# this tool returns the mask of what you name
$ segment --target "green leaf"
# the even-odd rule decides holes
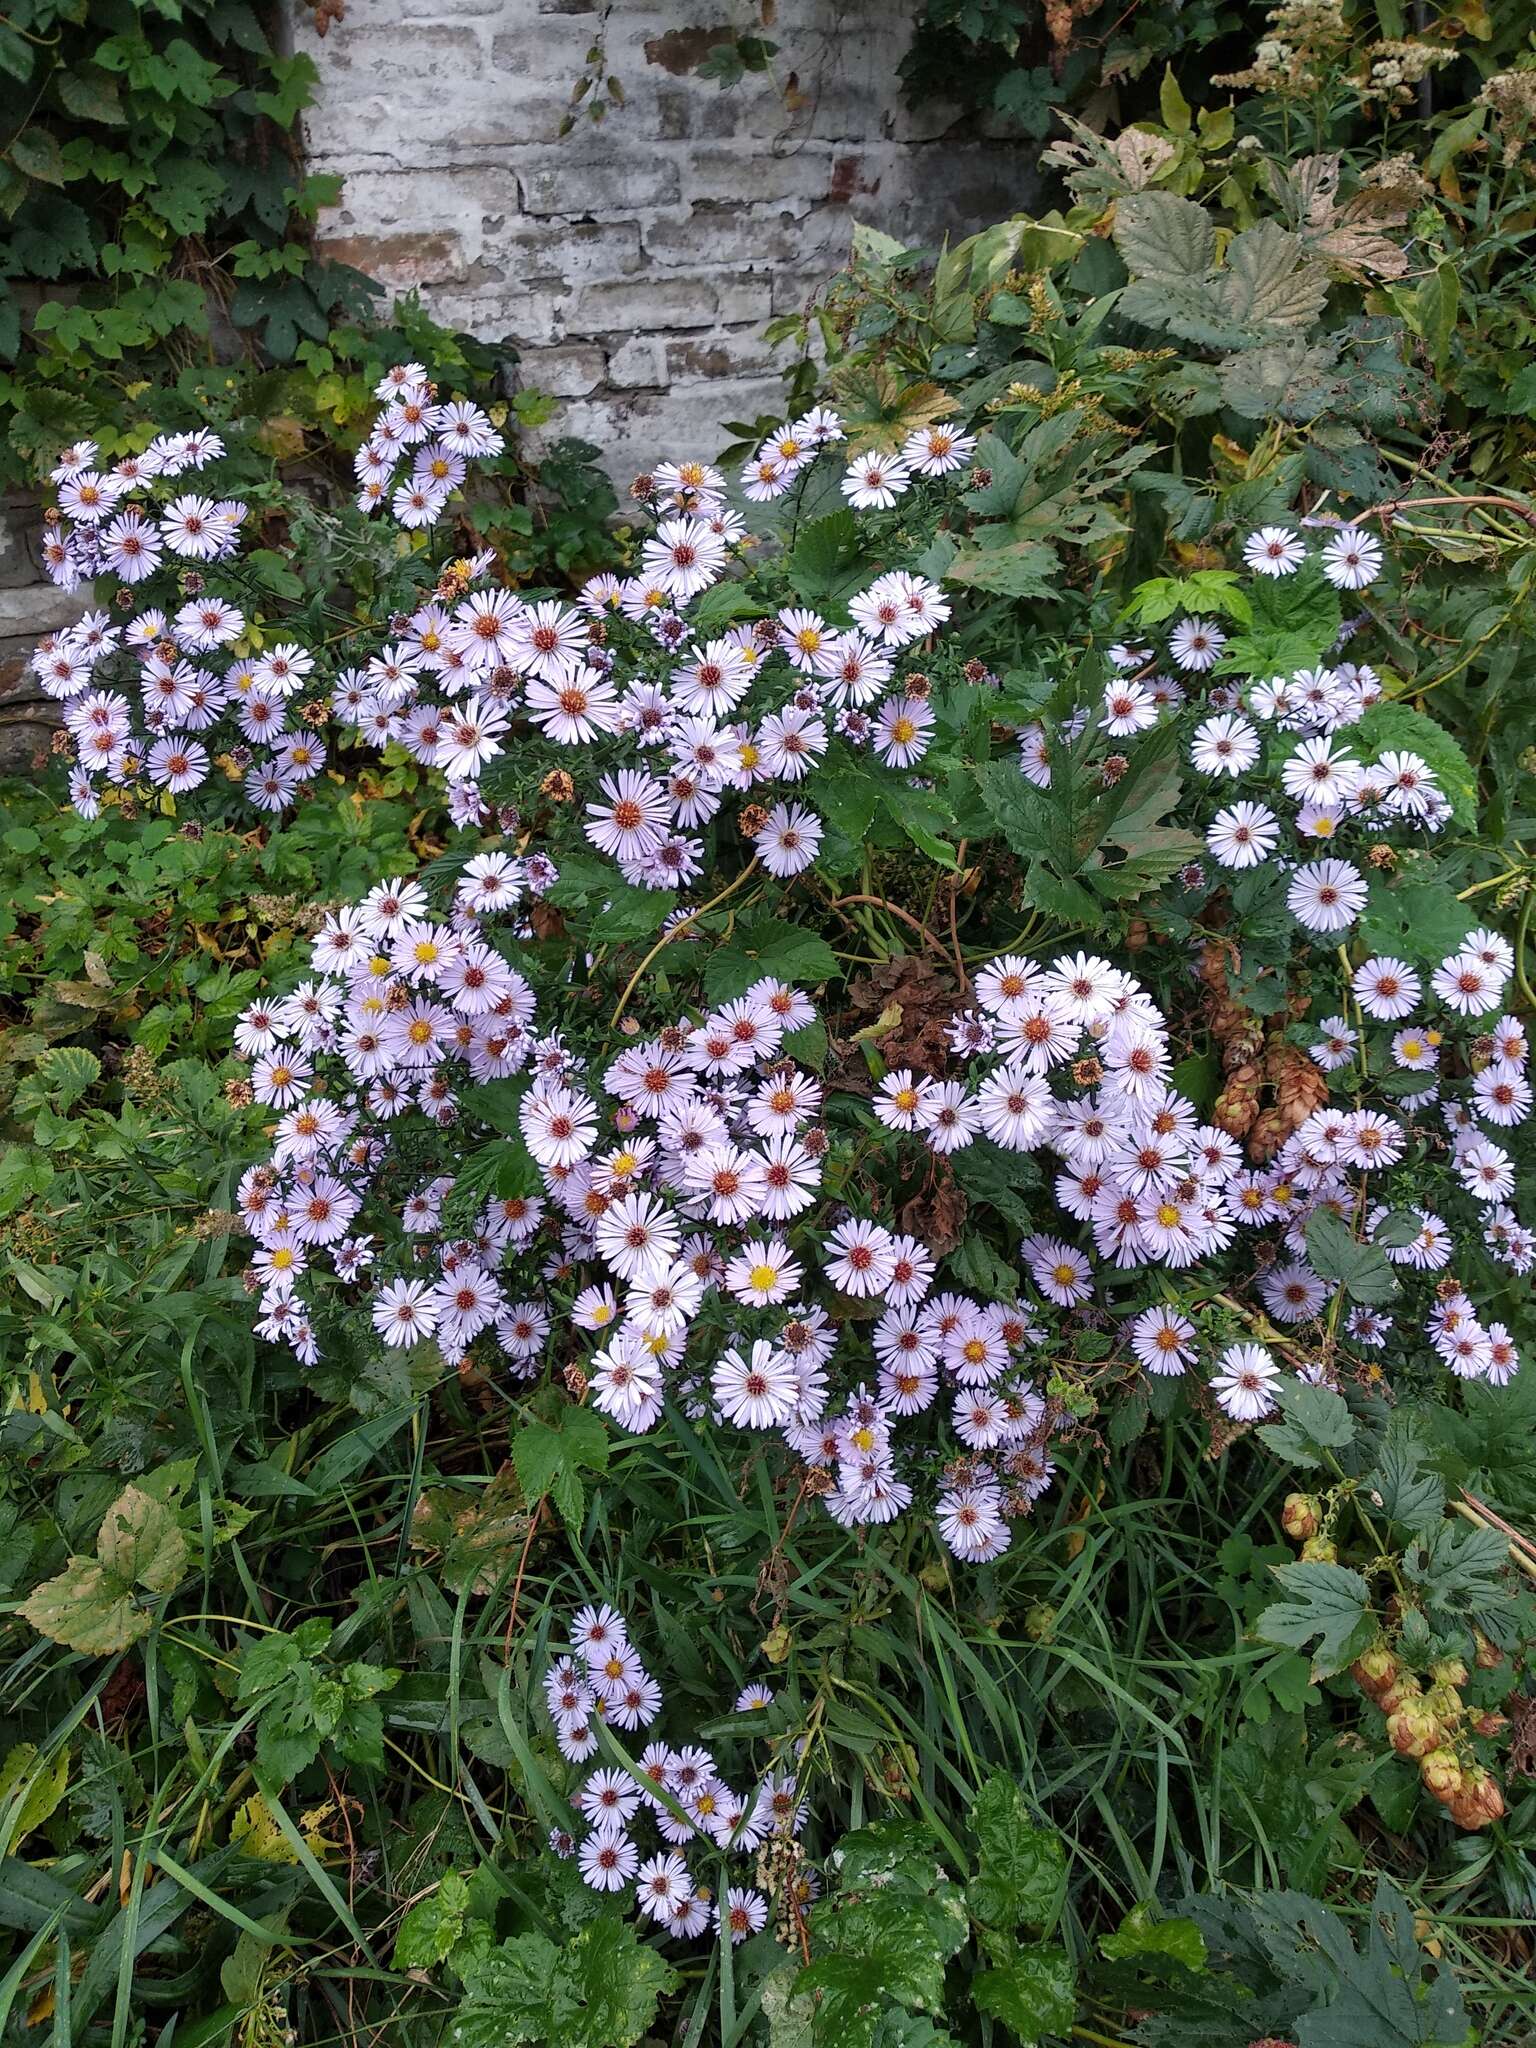
[[[1021,1947],[1003,1966],[981,1972],[971,1982],[972,1999],[978,2010],[1002,2021],[1020,2042],[1032,2045],[1044,2035],[1065,2035],[1072,2027],[1076,2010],[1076,1970],[1064,1951],[1055,1946],[1036,1945]]]
[[[97,1538],[97,1554],[105,1571],[127,1584],[138,1583],[155,1594],[172,1592],[186,1574],[189,1554],[187,1540],[169,1507],[138,1487],[128,1487],[109,1510]]]
[[[1389,1423],[1375,1468],[1366,1480],[1379,1504],[1394,1523],[1416,1533],[1436,1528],[1444,1518],[1447,1494],[1444,1480],[1428,1466],[1425,1448],[1414,1433],[1413,1417],[1399,1413]]]
[[[1305,1235],[1310,1261],[1318,1276],[1342,1287],[1355,1301],[1374,1306],[1390,1299],[1398,1292],[1398,1277],[1379,1246],[1357,1242],[1348,1225],[1330,1209],[1320,1208],[1307,1220]]]
[[[1382,701],[1370,709],[1349,731],[1350,745],[1366,762],[1373,763],[1386,751],[1415,752],[1428,764],[1451,808],[1455,823],[1467,832],[1476,828],[1478,812],[1477,774],[1460,743],[1433,718],[1404,703]]]
[[[1205,1939],[1198,1925],[1189,1918],[1158,1918],[1154,1906],[1141,1904],[1127,1914],[1114,1934],[1100,1937],[1099,1949],[1109,1960],[1122,1960],[1142,1956],[1169,1957],[1191,1971],[1200,1972],[1206,1968],[1207,1950]]]
[[[1293,1464],[1307,1469],[1324,1464],[1326,1451],[1349,1445],[1355,1434],[1355,1423],[1343,1398],[1333,1390],[1282,1377],[1275,1390],[1284,1420],[1263,1426],[1258,1432],[1277,1454]]]
[[[1317,1641],[1311,1669],[1314,1682],[1327,1677],[1348,1665],[1373,1639],[1378,1625],[1370,1605],[1369,1586],[1361,1574],[1348,1567],[1319,1561],[1303,1561],[1271,1568],[1284,1589],[1285,1599],[1266,1608],[1257,1620],[1257,1633],[1263,1640],[1297,1650]]]
[[[711,951],[704,965],[704,988],[710,1002],[718,1006],[739,997],[756,982],[770,976],[784,982],[810,988],[837,976],[841,970],[837,956],[822,937],[780,920],[767,918],[737,928],[729,944]]]
[[[1214,220],[1203,206],[1167,192],[1131,193],[1120,199],[1115,210],[1113,238],[1133,278],[1194,283],[1202,283],[1215,258],[1216,240]]]
[[[1310,257],[1300,239],[1273,221],[1263,221],[1239,234],[1230,242],[1220,296],[1221,312],[1237,326],[1265,339],[1308,328],[1321,314],[1327,297],[1328,275],[1324,265]]]
[[[950,1155],[949,1164],[955,1179],[967,1195],[995,1209],[1011,1227],[1023,1234],[1035,1228],[1035,1219],[1021,1192],[1040,1185],[1040,1169],[1029,1155],[1004,1148],[984,1137],[978,1137],[972,1144]]]
[[[866,581],[865,560],[854,513],[842,510],[805,525],[788,556],[786,567],[792,589],[807,604],[818,608],[842,604]]]
[[[91,66],[66,64],[53,73],[53,81],[65,109],[78,119],[116,126],[124,125],[127,119],[115,79]]]
[[[64,1799],[69,1780],[70,1754],[68,1747],[61,1744],[51,1762],[45,1762],[37,1745],[21,1742],[10,1749],[0,1764],[0,1857],[10,1856],[25,1837],[41,1826],[52,1816]]]
[[[10,144],[7,152],[15,168],[31,179],[57,186],[65,183],[69,174],[57,137],[48,129],[35,126],[24,129]]]
[[[581,1473],[606,1471],[610,1446],[601,1418],[590,1408],[568,1405],[561,1410],[558,1426],[532,1419],[513,1437],[512,1448],[514,1466],[529,1508],[545,1497],[551,1497],[568,1526],[578,1526],[584,1514],[585,1494]]]
[[[1367,903],[1358,927],[1359,940],[1373,950],[1427,965],[1436,965],[1459,946],[1476,921],[1470,909],[1444,880],[1409,873],[1390,883],[1380,875],[1371,875]]]
[[[150,1616],[136,1605],[130,1586],[90,1559],[71,1557],[63,1573],[37,1587],[18,1610],[41,1634],[85,1655],[108,1655],[121,1651],[148,1632]]]
[[[1055,1924],[1065,1897],[1067,1858],[1058,1833],[1034,1822],[1020,1786],[1008,1776],[995,1775],[983,1786],[971,1811],[970,1823],[977,1840],[979,1871],[966,1887],[966,1901],[975,1917],[987,1926],[1010,1932],[1022,1923],[1048,1931]]]
[[[562,1949],[542,1934],[520,1934],[472,1961],[465,1971],[466,1996],[446,2032],[457,2048],[507,2048],[507,2044],[542,2042],[565,2048],[633,2048],[653,2023],[661,1996],[676,1984],[676,1974],[657,1952],[640,1941],[632,1925],[609,1910],[587,1922]]]
[[[612,875],[608,884],[607,901],[589,926],[590,936],[594,944],[624,943],[648,937],[658,929],[675,906],[676,900],[672,892],[664,889],[652,890],[625,883]]]
[[[1362,1926],[1363,1950],[1353,1967],[1341,1972],[1338,1983],[1327,2003],[1304,2014],[1295,2025],[1298,2048],[1434,2048],[1463,2048],[1471,2035],[1463,1999],[1454,1972],[1444,1960],[1431,1960],[1420,1946],[1415,1931],[1416,1908],[1384,1877]]]

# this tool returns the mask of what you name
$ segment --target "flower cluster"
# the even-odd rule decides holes
[[[592,1069],[561,1032],[538,1033],[531,985],[488,940],[493,916],[516,898],[515,862],[482,854],[461,877],[449,919],[433,919],[420,884],[384,883],[355,910],[332,914],[313,942],[314,978],[277,1005],[255,1004],[236,1027],[257,1101],[279,1113],[271,1161],[245,1174],[239,1204],[258,1247],[251,1268],[262,1336],[287,1342],[305,1364],[318,1363],[312,1261],[349,1287],[370,1274],[370,1320],[387,1347],[433,1341],[448,1363],[495,1351],[518,1378],[538,1372],[565,1330],[602,1340],[583,1368],[594,1406],[632,1432],[655,1427],[669,1392],[718,1425],[777,1432],[804,1462],[827,1509],[849,1527],[889,1520],[911,1504],[914,1489],[898,1468],[893,1433],[948,1391],[961,1458],[939,1478],[939,1527],[960,1557],[993,1557],[1052,1473],[1044,1448],[1056,1419],[1019,1369],[1036,1332],[1028,1312],[934,1289],[936,1258],[919,1239],[852,1213],[823,1189],[834,1141],[822,1121],[823,1085],[786,1054],[786,1038],[814,1021],[809,998],[770,976],[696,1021],[686,1017]],[[537,1173],[505,1193],[438,1171],[476,1131],[484,1088],[526,1077],[496,1111]],[[878,1303],[881,1312],[866,1343],[858,1317]]]
[[[733,794],[752,797],[737,821],[767,873],[787,880],[814,862],[825,827],[805,792],[835,739],[902,770],[924,756],[935,726],[926,674],[902,667],[904,651],[933,636],[951,609],[930,579],[888,570],[851,598],[841,626],[810,605],[734,603],[711,613],[703,600],[743,559],[753,539],[718,470],[697,461],[667,462],[635,481],[632,497],[650,521],[633,575],[590,578],[574,604],[489,589],[466,597],[451,611],[438,602],[422,607],[385,657],[392,665],[338,678],[336,713],[377,745],[393,743],[448,779],[451,815],[464,825],[514,813],[553,834],[556,858],[568,837],[563,817],[580,818],[584,842],[615,862],[629,886],[679,892],[701,876],[711,856],[704,834]],[[746,500],[762,504],[794,490],[798,506],[820,456],[843,435],[836,415],[820,407],[773,435],[743,478]],[[900,489],[958,467],[970,441],[937,428],[925,440],[926,456],[898,464]],[[881,510],[893,502],[898,479],[876,490],[853,463],[842,492],[857,510]]]
[[[1354,835],[1366,835],[1376,861],[1394,833],[1436,834],[1452,817],[1452,804],[1429,762],[1408,746],[1376,745],[1364,759],[1339,737],[1384,700],[1381,680],[1368,664],[1341,661],[1268,678],[1233,673],[1228,631],[1212,617],[1184,616],[1168,632],[1161,654],[1145,644],[1119,643],[1108,651],[1116,674],[1105,690],[1095,723],[1106,739],[1126,743],[1172,714],[1186,713],[1189,761],[1216,805],[1204,823],[1205,844],[1217,868],[1229,877],[1275,865],[1287,875],[1286,907],[1308,932],[1330,936],[1349,930],[1368,903],[1368,865],[1324,850]],[[1243,560],[1257,576],[1274,579],[1306,569],[1340,589],[1360,589],[1376,579],[1383,561],[1379,542],[1355,529],[1340,530],[1312,558],[1300,536],[1287,528],[1264,527],[1248,539]],[[1051,788],[1055,754],[1080,736],[1094,712],[1082,707],[1053,734],[1038,720],[1022,736],[1022,771],[1037,787]]]
[[[252,558],[261,536],[247,537],[251,507],[203,478],[227,453],[219,435],[201,431],[156,437],[141,453],[100,468],[94,443],[65,449],[51,474],[59,499],[47,516],[41,554],[50,576],[68,591],[111,578],[117,586],[114,608],[87,611],[75,625],[41,642],[31,662],[43,688],[61,703],[74,747],[71,800],[87,818],[100,811],[100,784],[185,795],[206,783],[220,750],[258,811],[282,811],[326,766],[322,731],[331,716],[331,681],[316,650],[272,627],[273,586]],[[395,367],[376,388],[383,405],[356,457],[360,511],[385,510],[406,533],[435,526],[473,463],[501,452],[503,440],[481,409],[465,401],[438,402],[419,363]],[[448,582],[465,588],[490,565],[486,560],[458,565]],[[385,679],[396,666],[387,647],[370,665]],[[113,609],[131,615],[114,624]]]
[[[1404,961],[1375,955],[1353,971],[1347,987],[1362,1025],[1328,1015],[1311,1054],[1348,1103],[1322,1103],[1300,1120],[1266,1167],[1254,1169],[1229,1131],[1208,1120],[1172,1082],[1173,1052],[1167,1021],[1143,986],[1107,961],[1080,953],[1043,968],[1023,957],[1003,956],[977,976],[977,1008],[955,1016],[950,1042],[973,1062],[970,1081],[888,1073],[875,1112],[892,1129],[921,1131],[932,1150],[947,1156],[983,1137],[1008,1150],[1056,1153],[1055,1200],[1093,1248],[1050,1234],[1026,1238],[1021,1256],[1041,1297],[1065,1310],[1096,1299],[1096,1268],[1192,1272],[1203,1280],[1239,1238],[1237,1288],[1253,1290],[1264,1315],[1313,1347],[1304,1363],[1309,1377],[1330,1377],[1394,1337],[1394,1318],[1359,1304],[1338,1320],[1344,1297],[1309,1264],[1311,1219],[1325,1211],[1404,1271],[1438,1275],[1420,1327],[1432,1351],[1459,1376],[1506,1384],[1521,1362],[1506,1326],[1481,1320],[1465,1287],[1449,1275],[1457,1233],[1425,1198],[1429,1192],[1475,1226],[1466,1239],[1522,1277],[1536,1267],[1536,1237],[1510,1207],[1515,1165],[1496,1135],[1529,1117],[1528,1042],[1520,1021],[1497,1010],[1514,958],[1500,935],[1478,929],[1430,975],[1431,1014],[1420,1021],[1421,979]],[[1223,1350],[1210,1390],[1229,1418],[1249,1422],[1273,1411],[1279,1367],[1264,1345],[1243,1342]],[[1197,1325],[1165,1300],[1134,1315],[1125,1331],[1134,1357],[1151,1374],[1178,1375],[1199,1360]]]
[[[738,1944],[767,1926],[771,1898],[778,1897],[792,1926],[816,1891],[815,1874],[803,1860],[798,1841],[809,1811],[793,1772],[769,1768],[745,1791],[731,1788],[713,1751],[694,1741],[677,1748],[655,1738],[641,1751],[635,1770],[602,1765],[587,1774],[572,1800],[580,1828],[553,1830],[549,1846],[561,1857],[576,1856],[583,1882],[602,1893],[632,1893],[636,1908],[665,1934],[688,1940],[712,1927]],[[582,1607],[570,1621],[569,1649],[555,1658],[543,1677],[544,1697],[560,1751],[571,1764],[586,1765],[599,1754],[601,1726],[627,1733],[648,1731],[663,1711],[663,1694],[633,1648],[624,1619],[607,1603]],[[729,1885],[721,1900],[688,1861],[689,1850],[706,1846],[718,1855],[756,1859],[757,1884]],[[751,1685],[736,1700],[737,1713],[758,1713],[772,1704],[771,1689]],[[658,1838],[648,1855],[643,1830]]]

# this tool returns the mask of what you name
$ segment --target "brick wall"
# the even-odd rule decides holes
[[[617,480],[671,452],[715,452],[722,422],[776,406],[780,387],[761,329],[772,315],[794,309],[845,258],[855,218],[914,242],[963,233],[1028,205],[1032,192],[1021,151],[949,134],[947,115],[903,108],[895,76],[910,33],[911,8],[890,0],[778,0],[774,70],[724,91],[690,71],[726,20],[745,27],[754,13],[736,0],[697,0],[673,6],[618,0],[607,12],[607,68],[621,79],[628,105],[559,139],[558,128],[603,13],[588,0],[355,0],[325,38],[299,31],[321,72],[320,100],[307,119],[312,161],[345,177],[342,201],[322,222],[329,251],[395,288],[418,286],[436,316],[490,339],[513,338],[522,350],[522,378],[563,400],[552,433],[576,432],[601,444]]]

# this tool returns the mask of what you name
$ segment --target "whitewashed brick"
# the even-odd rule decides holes
[[[795,309],[846,259],[856,218],[914,244],[958,236],[1030,205],[1038,184],[1014,147],[993,145],[935,106],[906,107],[896,75],[911,32],[911,12],[871,0],[777,0],[774,76],[749,76],[724,93],[695,66],[731,13],[718,5],[686,10],[655,0],[363,0],[321,39],[303,22],[294,41],[316,61],[321,87],[305,123],[312,160],[344,178],[342,201],[320,223],[325,246],[397,289],[415,285],[438,318],[522,350],[521,377],[567,400],[546,436],[575,432],[598,443],[619,481],[671,450],[711,454],[723,439],[718,422],[777,407],[782,387],[759,330],[771,315]],[[558,132],[599,26],[628,102],[596,126],[581,111],[568,138]],[[780,88],[792,71],[799,91],[788,103]]]

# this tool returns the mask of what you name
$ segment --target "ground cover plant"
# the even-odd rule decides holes
[[[1506,429],[1432,447],[1436,368],[1402,308],[1354,304],[1358,264],[1230,192],[1168,179],[1181,115],[1072,155],[1073,207],[928,259],[869,239],[821,314],[833,360],[730,458],[661,450],[608,547],[536,573],[487,538],[474,468],[429,476],[449,430],[500,432],[466,377],[412,358],[378,368],[350,507],[306,515],[280,478],[250,491],[240,436],[193,473],[117,478],[158,561],[139,584],[110,562],[94,455],[51,459],[65,569],[93,580],[91,618],[39,652],[67,720],[52,782],[13,801],[4,832],[4,1627],[0,2027],[16,2042],[861,2043],[1516,2044],[1529,2035],[1536,1765],[1530,1058],[1536,876],[1522,648],[1536,521]],[[238,722],[278,650],[324,765],[267,789]],[[1377,220],[1370,261],[1371,292],[1423,271],[1422,225]],[[228,530],[187,553],[187,493]],[[1253,407],[1284,369],[1315,401]],[[1261,327],[1231,296],[1262,271]],[[300,588],[252,578],[263,545]]]

